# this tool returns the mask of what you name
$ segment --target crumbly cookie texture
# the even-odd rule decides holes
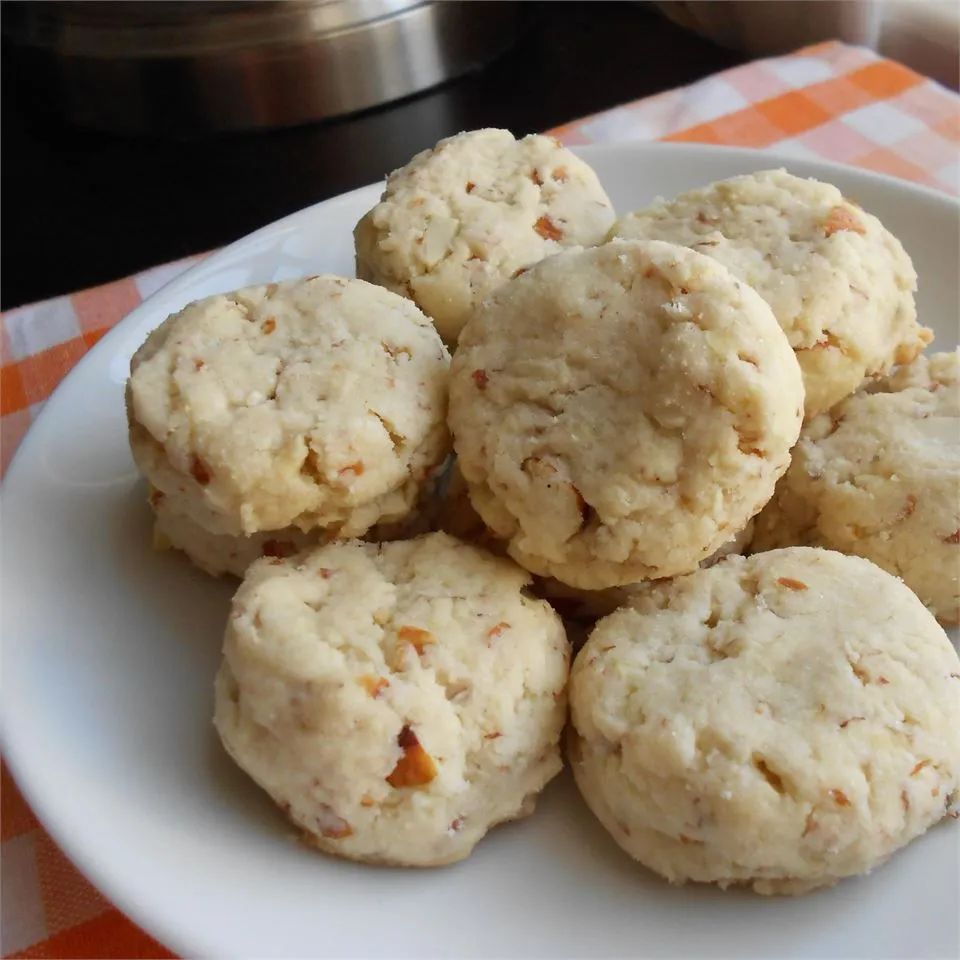
[[[665,240],[689,246],[723,263],[736,277],[752,286],[770,305],[798,357],[805,378],[807,416],[824,411],[855,390],[864,378],[887,373],[894,364],[911,362],[932,338],[932,332],[917,323],[914,299],[917,278],[910,259],[898,240],[873,216],[842,196],[837,187],[814,180],[795,177],[783,170],[770,170],[718,182],[620,218],[609,236]]]
[[[534,577],[532,589],[535,594],[549,601],[551,605],[562,617],[570,635],[573,625],[590,625],[631,600],[635,585],[631,584],[599,590],[587,590],[569,586],[551,577]],[[496,538],[470,503],[468,487],[455,459],[437,510],[439,528],[452,535],[501,555],[505,552],[504,543]],[[754,527],[752,519],[747,526],[700,564],[704,568],[728,555],[742,553],[752,540]]]
[[[400,865],[436,866],[464,858],[494,824],[530,814],[539,791],[561,768],[559,740],[565,717],[569,650],[560,619],[546,603],[525,595],[528,574],[515,565],[439,532],[408,541],[376,545],[354,542],[333,543],[291,560],[260,560],[251,567],[233,602],[216,689],[215,725],[228,752],[321,850],[347,858]]]
[[[804,392],[797,361],[769,308],[757,294],[715,261],[688,249],[660,242],[616,241],[597,248],[558,253],[504,286],[479,308],[463,331],[451,370],[450,422],[460,465],[474,507],[519,563],[538,574],[554,577],[573,587],[598,589],[691,571],[743,527],[770,497],[800,430]]]
[[[603,240],[615,217],[612,206],[592,169],[553,138],[533,134],[518,141],[506,130],[484,129],[451,136],[419,154],[389,177],[380,202],[360,220],[355,230],[357,275],[413,299],[434,321],[445,341],[454,344],[468,315],[493,290],[518,271],[569,245],[595,245]]]
[[[154,515],[153,542],[155,549],[162,550],[173,548],[185,554],[193,564],[211,576],[218,577],[226,575],[242,578],[250,564],[262,557],[289,557],[300,551],[325,542],[329,538],[321,527],[305,532],[296,527],[287,527],[278,531],[266,531],[244,536],[210,533],[186,515],[176,510],[174,501],[158,490],[152,490],[149,499]]]
[[[669,582],[649,584],[633,603],[601,621],[576,659],[571,678],[572,731],[569,757],[579,788],[594,813],[625,852],[674,883],[693,881],[749,886],[763,894],[796,894],[871,870],[955,808],[960,780],[960,659],[931,614],[903,584],[866,560],[819,549],[792,548],[723,560],[712,567]]]
[[[587,590],[571,587],[553,578],[536,577],[533,588],[535,594],[548,600],[567,623],[592,624],[630,602],[637,592],[645,589],[645,583],[632,584],[600,590]],[[725,557],[743,553],[753,536],[753,520],[742,531],[699,564],[701,568],[709,567]]]
[[[793,454],[793,460],[771,500],[757,520],[753,551],[794,544],[822,546],[865,557],[902,579],[945,624],[960,620],[960,352],[924,356],[806,424]]]
[[[425,482],[449,453],[449,440],[445,422],[449,355],[428,319],[411,302],[364,281],[324,276],[249,288],[193,302],[154,331],[133,358],[127,392],[131,444],[137,464],[155,487],[177,502],[177,510],[213,534],[244,535],[296,526],[304,531],[321,526],[341,536],[360,535],[378,522],[402,519],[411,511]]]
[[[176,549],[185,554],[193,564],[211,576],[218,577],[226,575],[242,578],[250,564],[261,557],[288,558],[299,552],[328,542],[334,538],[328,529],[317,527],[306,532],[292,526],[275,531],[263,531],[245,536],[211,533],[176,508],[176,501],[155,489],[150,492],[149,502],[154,514],[153,543],[156,550]],[[420,509],[416,510],[402,521],[378,524],[368,530],[363,538],[373,543],[410,538],[430,530],[430,515],[427,503]]]

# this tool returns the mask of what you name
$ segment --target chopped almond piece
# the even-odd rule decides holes
[[[831,789],[829,793],[838,806],[844,806],[842,807],[850,806],[850,801],[844,792],[839,789]]]
[[[422,786],[433,780],[437,774],[437,766],[432,757],[426,752],[411,728],[406,724],[398,734],[397,742],[404,752],[391,773],[385,780],[394,788]]]
[[[261,329],[264,334],[268,335],[273,333],[277,326],[277,322],[275,318],[271,316],[266,319],[262,325]]]
[[[194,364],[195,370],[199,371],[205,366],[205,362],[201,359],[195,359]]]
[[[469,181],[465,184],[465,189],[468,194],[473,192],[476,186],[475,182]]]
[[[326,829],[322,832],[324,837],[335,839],[342,839],[350,836],[354,833],[351,827],[346,821],[342,821],[342,825]]]
[[[840,206],[836,206],[831,211],[824,225],[825,233],[828,237],[839,231],[851,231],[861,235],[866,234],[866,229],[860,220],[847,208]]]
[[[411,644],[419,655],[423,654],[426,646],[431,645],[436,643],[436,639],[430,631],[414,626],[401,626],[398,632],[398,638]]]
[[[564,235],[562,230],[547,216],[543,215],[537,220],[534,226],[534,230],[543,238],[558,241],[562,239]]]
[[[917,763],[912,770],[910,775],[913,776],[917,775],[920,771],[931,763],[931,759],[926,759]]]
[[[190,462],[190,472],[196,482],[202,486],[206,486],[212,480],[212,475],[209,468],[199,456],[193,455]]]
[[[412,352],[408,347],[404,346],[397,347],[387,343],[385,341],[381,341],[381,347],[392,359],[397,360],[401,355],[405,355],[408,359],[412,357]]]
[[[561,166],[554,169],[551,175],[552,179],[558,182],[565,182],[568,178],[568,173],[566,168]]]
[[[810,347],[798,348],[804,350],[815,350],[831,348],[839,350],[846,355],[846,348],[834,334],[828,331]]]
[[[368,794],[364,794],[360,801],[361,806],[365,807],[369,807],[374,806],[376,801],[373,797]]]
[[[792,578],[782,577],[777,579],[777,583],[792,590],[799,591],[808,589],[808,585],[803,582]]]
[[[747,455],[764,457],[764,453],[762,449],[757,446],[760,437],[754,434],[742,432],[737,426],[736,430],[738,438],[738,448],[740,452]]]
[[[509,622],[501,621],[489,630],[487,634],[488,638],[495,639],[502,635],[503,632],[510,627]]]
[[[866,684],[871,681],[871,678],[864,668],[850,661],[849,662],[853,673],[862,684]]]
[[[283,558],[291,556],[296,552],[296,548],[294,544],[288,541],[283,541],[271,539],[264,542],[262,549],[262,556],[277,558]]]
[[[361,684],[373,698],[378,698],[382,691],[390,685],[388,679],[381,677],[367,674],[360,677],[359,681]]]
[[[903,507],[897,515],[896,520],[901,521],[910,517],[915,511],[917,503],[917,498],[912,494],[908,494]]]
[[[348,473],[352,473],[356,476],[361,476],[364,472],[364,465],[362,461],[356,461],[339,470],[338,472],[341,476]]]
[[[323,836],[327,838],[340,839],[351,836],[353,831],[349,823],[339,816],[328,805],[322,805],[317,818],[317,823]]]

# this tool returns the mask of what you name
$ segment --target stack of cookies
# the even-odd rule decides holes
[[[251,561],[263,555],[281,557],[332,538],[362,536],[378,525],[408,522],[430,480],[449,455],[449,436],[445,420],[449,355],[430,321],[409,301],[363,281],[321,276],[243,289],[193,302],[154,331],[132,359],[127,401],[131,445],[137,464],[152,486],[150,501],[156,515],[155,537],[184,551],[198,566],[215,575],[226,572],[242,576]]]
[[[938,621],[956,622],[960,605],[960,408],[958,355],[919,356],[932,336],[915,318],[913,265],[895,236],[831,186],[773,170],[715,184],[618,219],[594,171],[554,140],[485,129],[444,140],[397,171],[355,232],[358,280],[322,277],[243,290],[193,303],[156,330],[134,358],[128,392],[132,449],[151,486],[158,534],[209,572],[244,576],[231,610],[216,688],[216,726],[227,751],[319,849],[354,860],[428,866],[463,859],[494,824],[531,813],[538,793],[562,767],[561,741],[570,703],[567,754],[585,802],[626,853],[671,881],[745,885],[763,893],[798,893],[870,870],[955,808],[960,784],[960,660]],[[434,494],[451,439],[458,460]],[[572,628],[588,634],[570,670]]]

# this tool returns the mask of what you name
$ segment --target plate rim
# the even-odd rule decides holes
[[[62,803],[45,795],[33,776],[34,760],[20,754],[15,736],[11,736],[11,716],[4,697],[0,699],[0,751],[17,787],[38,821],[71,862],[111,905],[116,907],[158,942],[182,956],[202,955],[190,944],[189,930],[169,924],[164,917],[152,916],[149,902],[126,894],[122,877],[113,873],[107,858],[97,856],[94,849],[66,828],[57,812]],[[47,399],[41,411],[31,423],[7,469],[2,485],[2,508],[6,508],[11,479],[18,485],[38,433],[34,428],[57,416],[54,399],[64,387],[102,356],[115,349],[115,345],[143,316],[156,310],[154,304],[180,286],[187,286],[209,269],[215,269],[265,237],[297,227],[299,222],[316,214],[324,207],[352,203],[360,194],[373,193],[375,182],[314,203],[269,223],[214,251],[164,284],[115,324],[71,369]],[[613,143],[573,145],[569,148],[589,162],[603,154],[663,154],[712,156],[742,160],[745,172],[794,165],[820,169],[827,181],[832,173],[864,179],[903,194],[952,208],[960,219],[960,199],[945,191],[848,164],[791,155],[774,149],[761,150],[721,145],[651,141],[626,141]]]

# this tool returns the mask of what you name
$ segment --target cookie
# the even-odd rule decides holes
[[[306,532],[293,525],[276,531],[263,531],[244,536],[211,533],[188,516],[176,511],[175,500],[154,489],[148,497],[154,515],[153,544],[156,550],[175,549],[183,553],[196,566],[211,576],[218,577],[226,575],[242,578],[250,564],[261,557],[286,558],[306,549],[326,543],[337,538],[328,530],[318,526]],[[371,543],[412,538],[431,529],[430,497],[433,487],[429,485],[419,507],[401,521],[377,524],[366,532],[363,538]]]
[[[448,454],[449,440],[445,422],[449,355],[429,321],[411,302],[363,281],[324,276],[243,289],[193,302],[154,331],[132,360],[127,396],[132,451],[142,472],[184,515],[211,533],[238,536],[295,526],[305,531],[319,527],[341,536],[361,535],[376,523],[403,519],[412,509],[423,485]]]
[[[616,842],[630,855],[674,884],[691,881],[750,886],[761,894],[799,893],[871,870],[955,808],[960,780],[960,660],[943,630],[906,586],[868,561],[819,549],[791,548],[746,557],[732,557],[687,576],[646,586],[628,606],[600,622],[576,660],[571,675],[572,730],[569,757],[581,794]]]
[[[564,620],[569,636],[572,624],[591,624],[629,601],[635,588],[632,584],[600,590],[588,590],[571,587],[551,577],[534,577],[532,589],[537,596],[547,599]],[[496,538],[470,503],[468,488],[455,459],[437,509],[439,528],[452,535],[501,555],[505,552],[503,543]],[[746,527],[701,563],[701,567],[709,565],[728,555],[742,553],[752,540],[754,528],[752,519]]]
[[[569,650],[561,622],[548,604],[524,595],[529,576],[511,562],[437,532],[411,541],[374,545],[354,541],[332,543],[292,559],[260,560],[251,566],[233,601],[216,688],[215,724],[227,751],[322,851],[347,858],[398,865],[436,866],[464,858],[493,825],[531,813],[539,790],[561,769],[559,739],[565,719]]]
[[[547,599],[568,625],[568,632],[570,623],[592,624],[630,602],[637,591],[645,589],[642,583],[609,588],[605,590],[586,590],[570,587],[553,578],[538,578],[534,580],[533,590],[537,595]],[[743,553],[753,536],[753,520],[744,529],[700,564],[701,568],[707,567],[727,556]]]
[[[265,530],[245,536],[232,536],[226,533],[210,533],[170,504],[174,501],[157,490],[151,490],[149,501],[154,514],[153,529],[153,547],[158,550],[178,549],[196,566],[213,577],[229,576],[242,578],[250,564],[262,557],[291,557],[296,553],[336,539],[330,531],[318,526],[305,532],[298,527],[285,527],[281,530]],[[373,543],[382,543],[391,540],[405,540],[427,532],[431,527],[428,503],[424,503],[412,513],[395,523],[378,523],[365,533],[363,539]]]
[[[445,341],[454,344],[468,315],[489,294],[518,271],[567,246],[601,243],[614,218],[612,206],[592,169],[553,138],[534,134],[517,141],[507,130],[485,129],[452,136],[414,157],[407,165],[391,174],[380,202],[360,220],[355,230],[357,275],[413,299],[434,321]]]
[[[807,416],[824,411],[857,389],[864,378],[887,373],[894,364],[910,362],[930,341],[933,333],[917,323],[914,299],[917,278],[910,259],[897,239],[874,217],[843,196],[835,186],[793,176],[783,170],[770,170],[718,182],[620,218],[611,231],[610,236],[664,240],[689,246],[723,263],[736,277],[752,286],[769,304],[798,356],[804,377]]]
[[[493,534],[507,542],[509,554],[529,570],[579,588],[598,589],[689,572],[732,537],[766,503],[786,466],[802,420],[803,388],[796,359],[766,302],[717,262],[684,247],[657,242],[617,241],[593,249],[565,252],[545,260],[505,285],[480,307],[465,327],[451,368],[450,425],[471,502]]]
[[[241,578],[251,563],[262,557],[289,557],[301,550],[320,544],[328,538],[321,527],[305,533],[296,527],[287,527],[278,531],[266,531],[244,536],[211,533],[172,506],[172,498],[165,496],[161,491],[153,490],[150,495],[150,504],[154,513],[153,543],[155,548],[161,550],[173,548],[185,554],[195,566],[214,577],[228,575]]]
[[[858,393],[806,424],[788,470],[777,486],[774,497],[758,518],[752,550],[796,544],[822,546],[868,558],[887,571],[901,577],[942,622],[955,623],[960,619],[960,352],[922,356],[864,392]]]

